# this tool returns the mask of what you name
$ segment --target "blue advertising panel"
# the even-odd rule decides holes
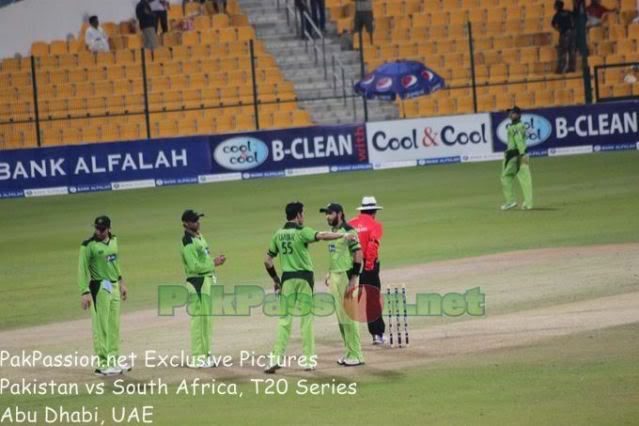
[[[314,127],[237,134],[94,144],[0,151],[0,198],[24,197],[138,188],[193,183],[201,183],[274,176],[291,176],[353,169],[368,164],[365,128],[362,124],[342,126]]]
[[[366,144],[365,125],[343,125],[341,126],[329,126],[287,129],[263,132],[251,132],[238,135],[223,135],[210,137],[213,173],[241,172],[244,178],[257,177],[266,177],[281,174],[286,170],[301,168],[315,168],[321,166],[350,166],[362,163],[368,163],[368,154]]]
[[[580,152],[573,147],[593,147],[587,152],[613,150],[635,149],[639,140],[639,101],[631,101],[557,108],[523,110],[522,120],[528,129],[528,146],[531,153],[541,155],[551,155],[564,149],[568,152]],[[493,148],[495,152],[503,152],[506,148],[506,130],[510,122],[507,113],[492,113],[493,135]]]
[[[206,137],[188,138],[67,146],[5,151],[0,151],[0,197],[29,196],[120,189],[131,187],[153,186],[167,184],[196,183],[198,173],[211,169],[211,161]]]

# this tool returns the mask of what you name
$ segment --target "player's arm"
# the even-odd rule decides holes
[[[519,130],[514,133],[514,140],[516,148],[519,153],[521,163],[526,164],[528,163],[527,149],[526,138],[526,130],[522,126]]]
[[[349,284],[346,290],[347,294],[351,293],[357,288],[359,275],[361,274],[362,269],[363,255],[361,247],[357,247],[353,254],[353,266],[349,274]]]
[[[513,139],[514,138],[515,145],[518,151],[519,151],[519,155],[526,155],[527,151],[526,136],[526,132],[525,128],[521,127],[514,133]]]
[[[81,294],[81,305],[84,310],[88,309],[91,304],[91,296],[89,286],[90,278],[89,263],[90,259],[90,255],[89,251],[85,245],[82,245],[80,249],[79,256],[78,277],[78,281],[79,287]]]
[[[118,278],[120,294],[122,300],[126,302],[128,295],[128,288],[122,276],[122,273],[120,268],[119,259],[115,259],[115,266],[118,273]]]
[[[201,261],[197,253],[197,248],[193,243],[189,243],[183,246],[184,261],[187,265],[188,269],[199,275],[207,274],[213,272],[210,262]]]
[[[364,259],[366,259],[364,267],[365,271],[370,271],[374,269],[375,262],[378,257],[379,251],[380,242],[382,234],[381,226],[379,229],[373,228],[369,234],[369,239],[366,250],[366,253],[364,253]]]
[[[315,238],[318,241],[327,241],[336,240],[344,237],[348,234],[337,232],[323,231],[321,232],[317,232]]]
[[[268,249],[264,262],[264,265],[267,272],[273,281],[274,285],[274,291],[278,292],[281,288],[281,281],[275,269],[274,262],[274,258],[279,254],[279,248],[276,243],[276,238],[274,235]]]
[[[273,281],[274,285],[274,289],[277,293],[281,288],[281,281],[275,269],[274,263],[274,259],[269,251],[266,256],[264,261],[264,265],[267,272]]]

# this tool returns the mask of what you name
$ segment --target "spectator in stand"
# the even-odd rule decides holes
[[[616,13],[618,9],[609,9],[602,5],[601,4],[600,0],[592,0],[590,6],[586,7],[587,17],[587,26],[588,28],[601,25],[603,21],[605,15],[609,13]]]
[[[575,25],[573,15],[571,12],[564,10],[564,5],[563,1],[557,0],[554,5],[556,12],[552,20],[552,25],[555,30],[559,32],[558,55],[558,59],[556,73],[559,74],[566,72],[574,72],[576,67]]]
[[[157,33],[159,25],[162,29],[162,33],[167,33],[169,29],[168,28],[168,10],[170,6],[167,0],[150,0],[150,6],[156,18],[156,23],[155,28]]]
[[[136,7],[136,14],[143,38],[143,44],[144,48],[153,50],[158,47],[158,42],[156,30],[156,23],[157,19],[150,6],[150,0],[140,0]]]
[[[637,0],[637,15],[632,22],[632,24],[639,24],[639,0]]]
[[[200,3],[203,4],[206,15],[212,15],[222,13],[227,14],[227,0],[196,0]],[[188,0],[183,0],[183,6],[187,1]]]
[[[86,31],[85,36],[85,43],[87,47],[90,51],[95,53],[102,52],[107,52],[110,50],[109,45],[108,36],[101,26],[99,25],[99,21],[97,16],[94,15],[89,18],[89,26]]]
[[[325,0],[310,0],[311,14],[313,20],[315,24],[320,30],[320,31],[325,32]]]
[[[585,0],[573,0],[573,9],[575,28],[575,41],[577,49],[583,57],[588,56],[588,50],[586,37],[587,37],[586,31],[588,18],[587,16]]]
[[[214,3],[216,13],[221,13],[226,14],[227,12],[227,0],[215,0]]]
[[[355,4],[355,10],[354,27],[353,34],[360,32],[365,28],[369,34],[370,39],[370,43],[373,44],[373,40],[374,20],[373,13],[372,0],[354,0]]]

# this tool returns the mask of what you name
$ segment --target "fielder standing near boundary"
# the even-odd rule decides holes
[[[356,208],[361,213],[349,222],[357,231],[364,258],[364,268],[359,280],[360,285],[375,287],[378,291],[365,291],[366,297],[366,309],[369,332],[373,338],[373,345],[384,345],[385,324],[383,318],[383,308],[381,302],[381,283],[379,274],[380,264],[378,259],[380,243],[383,233],[383,224],[376,220],[377,211],[384,208],[378,205],[374,196],[364,196],[360,207]]]
[[[511,123],[507,128],[507,148],[502,166],[501,180],[503,193],[506,202],[501,206],[501,210],[508,210],[516,207],[517,205],[513,190],[513,183],[515,176],[519,181],[524,199],[522,206],[522,210],[528,210],[533,208],[533,197],[532,182],[529,164],[529,157],[527,153],[527,131],[525,126],[521,121],[521,110],[516,106],[509,112]]]
[[[181,256],[187,283],[187,289],[189,293],[188,312],[191,316],[190,325],[192,360],[188,366],[192,368],[211,368],[216,366],[211,355],[212,316],[211,301],[211,288],[216,282],[215,267],[223,265],[226,259],[223,254],[214,259],[210,258],[210,250],[207,242],[200,232],[200,226],[199,219],[204,215],[189,209],[182,214],[181,220],[185,231],[182,239]]]
[[[272,238],[264,263],[269,276],[273,279],[275,291],[279,292],[281,316],[279,320],[276,340],[271,355],[270,365],[264,372],[271,375],[285,364],[284,357],[289,340],[292,326],[292,311],[301,317],[301,330],[304,359],[299,364],[303,364],[306,371],[313,371],[316,365],[313,329],[313,289],[314,285],[313,266],[308,248],[309,244],[322,240],[336,240],[342,238],[349,238],[346,233],[320,232],[304,225],[304,205],[298,201],[287,204],[285,210],[287,221],[282,228],[276,231]],[[274,266],[274,258],[280,255],[280,263],[282,270],[282,278],[278,276]]]
[[[116,236],[111,233],[111,219],[106,216],[98,216],[94,222],[95,231],[93,236],[82,243],[79,254],[78,283],[82,295],[81,304],[83,309],[87,310],[93,305],[91,310],[93,343],[94,351],[99,359],[99,364],[94,374],[101,376],[108,376],[121,374],[131,369],[128,365],[118,364],[120,331],[120,302],[127,299],[128,290],[122,277],[118,257],[118,242]]]
[[[344,299],[355,297],[354,292],[358,287],[358,279],[362,266],[363,257],[356,230],[346,222],[343,207],[336,203],[331,203],[326,207],[320,209],[320,213],[325,213],[328,224],[333,232],[343,232],[353,235],[354,239],[351,241],[344,239],[337,240],[328,244],[329,258],[329,270],[325,282],[334,301],[336,315],[338,320],[340,333],[344,344],[345,354],[337,360],[337,364],[348,367],[363,365],[364,359],[361,347],[359,323],[349,316],[344,307]]]

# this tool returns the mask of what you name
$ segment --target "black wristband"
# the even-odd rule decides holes
[[[351,275],[356,275],[354,276],[360,275],[362,267],[362,264],[360,263],[353,262],[353,267],[351,270]]]
[[[91,293],[89,292],[91,291],[85,291],[87,292],[83,292],[82,295],[83,296]]]
[[[266,269],[268,273],[275,282],[280,283],[280,279],[273,265],[272,267],[267,267]]]

